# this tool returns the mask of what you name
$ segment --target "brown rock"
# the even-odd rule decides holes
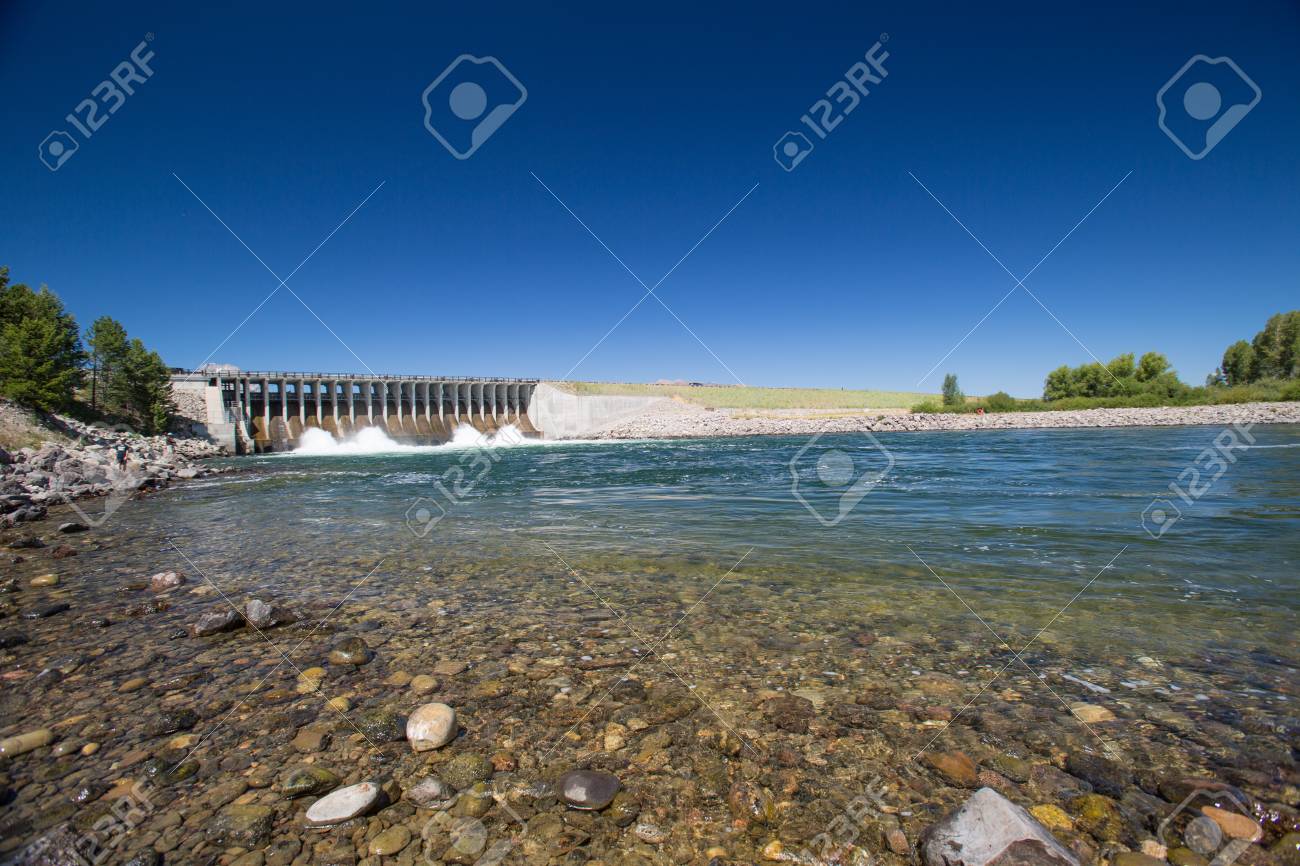
[[[960,787],[975,788],[978,783],[978,772],[975,764],[971,758],[964,753],[959,751],[927,753],[925,760],[932,769],[945,780],[951,784]]]
[[[1212,806],[1203,806],[1200,811],[1210,818],[1223,830],[1224,834],[1232,838],[1255,842],[1262,838],[1262,830],[1256,821],[1238,812],[1226,810]]]

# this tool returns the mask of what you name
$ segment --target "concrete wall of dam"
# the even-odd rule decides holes
[[[631,419],[659,404],[666,402],[666,398],[649,396],[593,395],[577,395],[545,383],[539,383],[533,393],[528,410],[528,415],[537,429],[542,430],[548,439],[566,439],[590,437],[623,421]]]
[[[430,445],[451,440],[456,428],[465,423],[488,435],[511,423],[526,435],[542,435],[528,414],[537,380],[269,372],[218,371],[174,374],[171,382],[178,411],[193,434],[206,436],[232,454],[291,450],[308,429],[318,428],[342,439],[369,427],[382,429],[392,440]]]

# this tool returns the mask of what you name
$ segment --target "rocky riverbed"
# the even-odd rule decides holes
[[[906,864],[987,866],[1008,850],[1028,863],[1203,866],[1234,841],[1235,861],[1252,866],[1293,866],[1297,862],[1296,673],[1292,656],[1262,647],[1243,655],[1076,642],[1075,634],[1047,632],[1019,656],[956,605],[937,609],[921,589],[901,583],[885,599],[797,581],[784,570],[745,563],[729,571],[695,557],[591,557],[459,560],[415,547],[395,559],[311,546],[237,554],[240,545],[160,536],[124,515],[92,533],[61,536],[53,519],[0,533],[6,563],[0,593],[0,858],[23,864],[522,864]],[[79,555],[56,560],[49,551],[65,540]],[[33,532],[47,547],[25,546]]]
[[[1278,403],[1253,403],[1229,405],[1035,412],[1014,412],[982,415],[968,414],[887,412],[829,413],[763,412],[756,410],[711,410],[683,402],[666,400],[595,434],[594,438],[619,439],[640,439],[748,436],[897,431],[1086,428],[1156,426],[1300,423],[1300,402]]]

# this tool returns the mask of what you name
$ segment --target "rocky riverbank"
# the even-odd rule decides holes
[[[1010,862],[1065,866],[1205,866],[1229,844],[1242,866],[1295,866],[1297,817],[1294,713],[1278,696],[1294,670],[1262,650],[1244,671],[1225,659],[1149,657],[1125,648],[1081,662],[1057,642],[1034,649],[1028,674],[976,624],[914,622],[909,599],[851,605],[833,599],[796,606],[778,576],[680,579],[686,563],[657,562],[634,574],[583,570],[616,609],[612,613],[566,573],[538,560],[525,570],[491,563],[413,567],[345,554],[276,574],[274,593],[252,592],[243,571],[161,572],[158,539],[78,534],[78,569],[35,557],[13,569],[0,597],[0,661],[5,687],[0,694],[0,857],[27,866],[96,862],[238,866],[524,864],[531,866],[736,866],[765,863],[811,866],[996,866]],[[692,627],[649,645],[638,636],[663,634],[689,612]],[[333,588],[327,595],[304,592],[316,579]]]
[[[867,410],[861,413],[831,415],[824,413],[761,412],[754,410],[712,410],[679,401],[664,401],[597,434],[590,438],[637,439],[802,435],[857,432],[1067,428],[1300,423],[1300,402],[1147,408],[1105,409],[987,414],[933,414],[900,412],[878,413]]]
[[[233,470],[203,465],[197,461],[221,455],[220,448],[205,440],[179,437],[147,436],[84,423],[68,417],[50,416],[39,428],[29,416],[19,417],[20,411],[8,404],[3,407],[6,422],[24,424],[28,436],[54,440],[9,451],[0,446],[0,527],[42,519],[51,505],[98,499],[101,505],[87,505],[83,510],[91,520],[122,501],[169,486],[174,481],[191,479]],[[118,446],[125,447],[125,461],[118,461]]]

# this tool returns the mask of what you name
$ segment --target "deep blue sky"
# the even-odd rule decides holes
[[[1253,335],[1270,313],[1300,306],[1300,63],[1300,8],[1292,2],[1220,3],[794,4],[596,4],[566,7],[537,4],[368,4],[330,11],[327,4],[61,4],[6,2],[0,5],[0,191],[0,260],[18,281],[49,284],[84,324],[110,313],[177,367],[198,364],[278,283],[173,176],[173,171],[284,277],[381,181],[385,185],[288,283],[370,367],[380,372],[562,376],[645,291],[533,178],[534,172],[651,286],[757,182],[757,190],[659,287],[659,296],[748,384],[910,388],[1016,283],[908,175],[912,171],[1018,276],[1032,266],[1129,171],[1133,173],[1025,283],[1096,355],[1163,350],[1186,380],[1199,383],[1232,340]],[[925,384],[955,370],[968,392],[1037,393],[1049,368],[1090,358],[1026,292],[1015,292]],[[1231,56],[1263,91],[1262,101],[1204,160],[1191,161],[1156,126],[1155,91],[1196,53]],[[456,161],[424,128],[421,92],[460,53],[497,56],[527,88],[528,100],[470,160]],[[659,305],[648,299],[575,371],[575,379],[731,381],[730,374]],[[360,370],[363,365],[283,288],[213,358],[249,369]],[[773,162],[772,144],[886,32],[889,76],[790,174]],[[37,161],[37,145],[150,32],[155,73],[56,174]]]

